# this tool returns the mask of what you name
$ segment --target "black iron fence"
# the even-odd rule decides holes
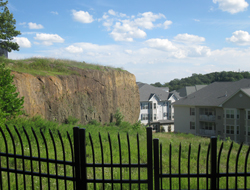
[[[168,172],[163,172],[163,144],[159,145],[159,139],[152,139],[152,128],[147,128],[146,146],[147,154],[146,162],[141,163],[142,158],[141,151],[141,142],[138,134],[135,142],[131,143],[129,135],[126,138],[127,148],[127,158],[128,162],[123,162],[123,152],[124,146],[121,146],[121,141],[119,133],[116,142],[117,144],[119,161],[113,159],[114,153],[112,141],[109,134],[105,144],[108,148],[108,155],[104,150],[104,143],[101,135],[99,133],[99,145],[100,153],[96,153],[91,134],[87,136],[84,129],[80,129],[76,126],[73,130],[73,136],[68,133],[64,136],[58,131],[56,136],[54,131],[49,131],[47,137],[42,129],[38,132],[33,129],[28,131],[24,128],[18,129],[9,129],[6,125],[6,128],[0,128],[0,144],[4,144],[4,147],[0,147],[0,190],[11,189],[75,189],[79,190],[84,189],[142,189],[157,190],[165,188],[164,181],[167,181],[167,189],[173,189],[173,183],[177,184],[178,189],[182,189],[183,180],[187,180],[187,188],[200,189],[200,179],[205,179],[205,189],[220,189],[220,180],[224,177],[225,189],[229,189],[228,181],[230,177],[235,179],[234,186],[229,188],[234,189],[238,189],[239,178],[244,185],[241,189],[246,189],[250,187],[247,183],[250,176],[248,170],[248,159],[250,148],[245,151],[244,172],[238,172],[238,163],[243,144],[241,144],[237,152],[234,172],[229,172],[229,162],[233,144],[232,143],[227,153],[226,168],[226,173],[221,173],[221,157],[223,149],[223,142],[217,152],[217,137],[212,137],[206,153],[206,172],[200,173],[200,159],[201,145],[198,146],[196,173],[190,173],[191,148],[190,144],[187,154],[187,173],[182,173],[182,145],[179,146],[178,155],[178,173],[173,173],[172,169],[173,165],[172,148],[171,143],[168,148]],[[86,137],[88,141],[91,150],[86,151]],[[131,151],[136,152],[136,162],[132,162],[134,156]],[[101,163],[96,163],[96,156],[100,159]],[[109,162],[105,162],[104,158],[109,157]],[[191,183],[194,178],[197,184]],[[136,170],[136,176],[131,173]],[[146,176],[141,174],[146,171]]]

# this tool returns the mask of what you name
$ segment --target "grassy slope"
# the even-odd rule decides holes
[[[117,135],[119,131],[121,141],[122,153],[122,163],[128,163],[127,134],[128,132],[130,138],[131,152],[131,163],[137,163],[137,141],[136,137],[138,132],[140,140],[140,162],[145,164],[147,160],[146,141],[146,133],[144,128],[137,128],[132,126],[127,123],[122,123],[119,127],[112,125],[104,127],[97,123],[93,123],[86,126],[79,126],[86,128],[87,136],[86,142],[87,158],[87,162],[91,163],[93,159],[89,138],[89,132],[92,138],[95,149],[95,163],[102,163],[99,138],[99,134],[101,134],[105,163],[110,163],[110,155],[108,137],[108,132],[110,135],[113,151],[113,162],[118,164],[120,159],[119,154],[119,149]],[[204,138],[192,135],[178,134],[157,133],[153,134],[153,138],[159,138],[163,146],[163,173],[169,173],[169,145],[171,142],[172,148],[172,161],[171,165],[172,169],[172,173],[178,173],[179,145],[182,144],[181,159],[181,170],[183,173],[187,173],[188,152],[189,145],[191,142],[191,154],[190,159],[191,173],[197,173],[197,155],[199,143],[201,144],[200,167],[200,173],[206,173],[206,162],[207,150],[209,142],[209,138]],[[35,139],[30,128],[33,127],[38,137],[42,157],[45,157],[45,148],[40,133],[40,128],[48,141],[49,151],[49,156],[52,160],[55,155],[52,141],[49,133],[49,129],[51,130],[54,136],[58,153],[57,157],[61,160],[63,159],[62,150],[60,140],[58,137],[57,130],[60,129],[66,152],[65,155],[67,160],[71,160],[70,148],[66,134],[67,130],[73,140],[72,129],[74,125],[58,124],[54,122],[49,122],[38,117],[26,120],[24,119],[13,120],[8,123],[11,131],[15,134],[13,127],[13,125],[16,125],[24,139],[24,145],[25,155],[29,155],[29,149],[27,141],[24,136],[23,129],[20,127],[24,125],[30,135],[32,145],[33,155],[37,157],[37,149]],[[227,154],[231,141],[225,141],[222,154],[220,172],[226,172],[226,164]],[[229,172],[233,172],[235,168],[235,163],[238,147],[239,149],[239,144],[234,144],[230,157],[229,168]],[[244,172],[244,161],[248,146],[244,145],[241,151],[238,168],[239,172]],[[0,134],[0,152],[5,152],[5,147],[1,133]],[[105,168],[104,171],[106,179],[110,179],[111,173],[110,168]],[[96,178],[101,178],[102,174],[102,168],[96,168]],[[115,179],[119,179],[120,173],[120,169],[116,168],[113,175]],[[132,178],[135,179],[138,177],[138,169],[132,169]],[[122,171],[125,179],[129,179],[128,169],[124,168]],[[141,178],[143,179],[147,178],[146,169],[141,169]],[[191,189],[196,189],[196,179],[191,179]],[[7,134],[7,139],[9,139],[8,147],[10,152],[13,152],[12,144],[8,135]],[[177,179],[173,179],[173,188],[177,189],[179,183]],[[164,189],[169,188],[169,180],[164,178]],[[182,188],[187,189],[187,179],[182,179]],[[88,178],[93,178],[93,169],[88,169]],[[201,178],[200,183],[202,189],[205,189],[205,180]],[[225,188],[225,178],[220,180],[221,188]],[[20,143],[16,143],[17,149],[17,154],[21,153]],[[234,188],[234,178],[230,178],[230,188]],[[243,189],[243,178],[239,178],[239,187]],[[46,172],[46,164],[42,162],[42,168],[43,172]],[[20,160],[17,160],[19,169],[22,169],[22,164]],[[50,173],[56,173],[52,164],[50,168]],[[4,185],[7,185],[6,174],[3,175],[4,180],[3,181]],[[1,162],[2,166],[6,164],[6,159],[2,158]],[[63,175],[63,167],[59,167],[59,174]],[[14,166],[14,159],[10,159],[10,166]],[[34,167],[38,172],[38,163],[34,162]],[[26,162],[26,169],[29,170],[30,168],[29,162]],[[51,187],[54,188],[55,180],[51,180]],[[72,172],[70,166],[67,170],[69,176]],[[97,189],[102,189],[102,184],[97,184]],[[27,177],[28,185],[30,188],[30,178]],[[119,184],[115,185],[115,189],[120,189]],[[124,189],[129,189],[129,185],[124,185]],[[137,185],[133,185],[131,189],[137,189]],[[223,141],[218,141],[218,149],[222,142]],[[110,189],[110,185],[107,184],[105,189]],[[14,134],[14,139],[18,141],[18,137]],[[44,184],[46,184],[47,179],[43,177]],[[12,180],[11,186],[14,187],[14,180]],[[63,188],[64,184],[59,181],[61,187]],[[5,126],[1,128],[7,133]],[[36,185],[38,185],[39,180],[36,178]],[[22,176],[19,181],[22,186]],[[68,182],[69,188],[73,184]],[[93,185],[90,184],[90,189],[93,189]],[[146,187],[142,185],[142,189],[146,189]],[[247,169],[250,170],[250,164]],[[14,179],[14,175],[10,176]]]
[[[11,70],[19,72],[28,73],[34,75],[40,75],[44,76],[49,75],[66,75],[77,74],[77,72],[71,69],[73,67],[81,69],[98,70],[103,70],[103,71],[112,69],[122,71],[124,70],[120,68],[115,68],[94,64],[90,64],[83,62],[79,62],[70,60],[66,60],[47,58],[32,58],[19,60],[15,60],[7,59],[3,56],[1,57],[0,58],[0,62],[4,62]]]

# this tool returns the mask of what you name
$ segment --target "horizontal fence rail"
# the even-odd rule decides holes
[[[207,150],[206,163],[206,170],[204,173],[200,173],[200,167],[201,165],[200,160],[201,144],[199,144],[197,153],[197,157],[196,173],[190,173],[190,169],[192,169],[190,165],[191,155],[191,143],[188,147],[187,160],[187,173],[181,172],[183,167],[181,159],[182,157],[182,146],[180,143],[178,151],[179,153],[178,160],[178,173],[172,173],[172,159],[172,146],[170,143],[168,150],[168,172],[166,173],[163,172],[163,146],[161,143],[159,146],[159,139],[154,139],[154,165],[155,177],[154,179],[155,183],[154,190],[173,189],[173,180],[178,187],[176,189],[236,189],[250,189],[250,183],[249,186],[247,182],[250,176],[250,172],[246,171],[250,169],[248,165],[248,160],[250,149],[250,145],[245,154],[241,154],[244,160],[244,171],[238,173],[239,163],[239,156],[240,156],[243,144],[240,145],[236,155],[234,172],[229,172],[229,169],[233,170],[233,167],[229,166],[231,152],[233,147],[233,141],[231,144],[227,153],[227,159],[223,161],[226,162],[226,172],[220,172],[221,164],[221,157],[224,143],[222,142],[221,147],[220,145],[218,156],[217,155],[217,137],[211,137],[210,143]],[[200,183],[201,179],[205,180],[205,184],[201,187]],[[191,185],[190,179],[195,179],[196,185],[193,180],[192,187]],[[239,188],[239,179],[241,181],[241,185]],[[229,177],[231,182],[231,185],[229,185]],[[221,185],[221,182],[224,178],[223,184]],[[182,184],[184,180],[185,184],[183,186]],[[162,186],[168,186],[165,188]],[[164,178],[166,180],[163,182]],[[176,183],[176,179],[178,182]]]
[[[15,125],[13,131],[7,125],[6,128],[0,128],[0,139],[4,141],[4,147],[0,147],[0,190],[11,189],[75,189],[75,176],[74,172],[75,164],[73,156],[73,146],[69,133],[64,137],[67,139],[63,139],[61,133],[57,130],[57,135],[53,134],[51,130],[43,133],[42,128],[39,132],[32,129],[27,130],[23,127],[18,129]],[[66,160],[66,156],[69,152],[69,160]],[[65,149],[65,145],[67,142],[67,152]],[[59,153],[62,160],[58,159]]]
[[[169,145],[164,145],[157,139],[152,139],[152,128],[148,127],[146,137],[141,137],[137,134],[135,138],[131,138],[131,135],[118,134],[115,136],[108,134],[86,134],[85,130],[75,126],[72,133],[62,133],[56,130],[50,130],[20,127],[0,127],[0,190],[11,189],[74,189],[78,190],[93,189],[147,189],[151,190],[174,189],[250,189],[249,174],[250,165],[248,160],[250,149],[242,144],[225,143],[223,142],[217,147],[217,137],[211,137],[210,142],[205,145],[200,143],[198,147],[183,143],[176,147],[170,143]],[[146,153],[141,154],[146,148]],[[232,147],[239,147],[236,149]]]
[[[120,135],[118,132],[116,144],[118,149],[118,156],[119,160],[116,164],[113,158],[114,158],[114,152],[113,148],[115,144],[112,141],[109,132],[108,134],[107,143],[105,144],[108,148],[108,152],[104,153],[104,147],[103,138],[100,132],[98,136],[99,143],[95,146],[93,139],[91,134],[89,132],[88,138],[86,137],[84,129],[74,128],[76,134],[75,139],[77,141],[83,141],[79,145],[75,151],[76,153],[78,149],[81,154],[76,154],[76,162],[79,162],[79,172],[76,167],[76,173],[78,173],[80,177],[77,183],[77,189],[134,189],[133,184],[137,184],[137,189],[153,189],[153,181],[152,158],[152,129],[147,127],[147,143],[147,153],[147,163],[141,163],[140,142],[138,133],[136,139],[136,143],[131,147],[129,134],[126,135],[126,147],[122,147],[121,143],[122,144]],[[87,139],[90,145],[90,158],[87,163],[86,157],[87,157],[86,153],[85,146]],[[137,160],[136,163],[132,163],[131,148],[136,149]],[[142,178],[141,173],[142,169],[147,170],[147,178]],[[128,163],[123,162],[125,156],[123,155],[124,149],[127,149],[127,157]],[[132,170],[137,170],[137,175],[132,175]],[[109,163],[105,162],[104,158],[108,159]],[[94,149],[98,146],[98,152]],[[88,170],[90,174],[91,175],[86,175]],[[98,164],[97,158],[100,162]],[[123,185],[127,184],[128,186]]]

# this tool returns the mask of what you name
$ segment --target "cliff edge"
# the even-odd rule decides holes
[[[24,96],[24,111],[30,116],[40,115],[46,119],[61,122],[67,121],[68,117],[71,116],[78,118],[80,123],[85,124],[92,120],[96,120],[102,123],[115,121],[114,115],[118,107],[124,116],[124,120],[133,123],[137,122],[140,111],[139,92],[134,75],[126,71],[122,71],[107,69],[103,71],[95,70],[84,70],[76,68],[70,68],[77,71],[78,75],[39,76],[34,76],[30,74],[17,72],[13,71],[14,76],[14,83],[16,86],[20,96]]]

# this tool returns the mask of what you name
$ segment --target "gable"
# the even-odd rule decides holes
[[[249,95],[244,92],[244,91],[241,90],[239,91],[225,102],[222,105],[223,108],[235,108],[242,109],[240,108],[245,109],[250,108],[250,99]]]
[[[159,102],[160,100],[157,95],[154,94],[149,100],[150,101],[155,101]]]

